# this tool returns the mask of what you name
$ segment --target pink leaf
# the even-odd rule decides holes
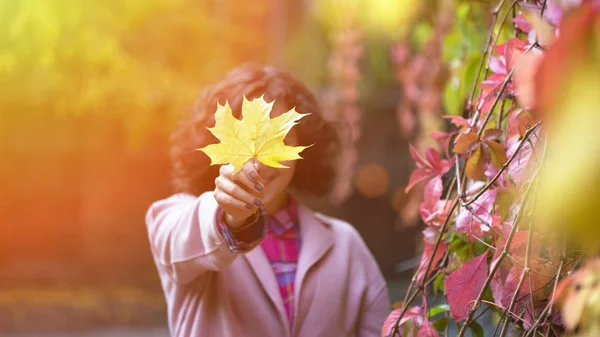
[[[423,230],[424,242],[427,244],[435,244],[436,241],[439,234],[439,231],[431,227],[427,227],[427,228]]]
[[[543,57],[543,54],[532,51],[528,53],[521,55],[516,61],[514,72],[513,82],[514,84],[516,97],[520,106],[526,109],[532,109],[535,105],[535,77],[541,61]]]
[[[441,198],[443,190],[443,185],[442,180],[440,176],[436,176],[426,184],[424,192],[424,202],[429,208],[433,208]]]
[[[485,283],[488,271],[487,256],[487,252],[477,257],[473,258],[466,262],[458,269],[450,274],[445,281],[445,289],[447,294],[448,302],[453,318],[457,321],[461,321],[467,318],[468,313],[471,306],[471,302],[476,299]]]
[[[489,93],[494,89],[496,89],[500,87],[505,78],[505,74],[497,74],[493,73],[480,83],[480,87],[481,87],[488,90],[487,91],[481,95],[482,99],[489,100],[494,100],[494,95],[490,95]]]
[[[423,322],[420,327],[417,334],[417,337],[439,337],[439,335],[437,331],[433,327],[429,321],[426,317],[423,317]]]
[[[509,114],[507,125],[508,135],[507,133],[507,138],[517,135],[518,137],[519,133],[519,123],[518,119],[521,114],[524,110],[521,108],[517,108],[512,111]]]
[[[381,332],[381,336],[384,337],[391,336],[393,332],[393,328],[401,313],[402,313],[402,309],[396,309],[391,312],[386,319],[383,324]],[[412,307],[405,312],[403,317],[400,319],[399,326],[400,327],[409,321],[417,317],[422,317],[422,311],[421,307],[416,306]]]
[[[492,292],[495,302],[500,305],[504,307],[509,306],[516,291],[520,278],[520,272],[514,267],[510,269],[510,270],[503,284],[500,280],[501,287],[499,287],[495,292],[492,286]],[[528,297],[524,297],[525,293],[524,283],[517,296],[517,300],[513,309],[515,311],[520,312],[523,308]]]
[[[431,172],[421,168],[417,168],[416,170],[412,172],[411,176],[410,176],[408,184],[405,189],[405,193],[408,193],[415,185],[424,180],[436,175]]]
[[[461,116],[446,115],[442,117],[445,119],[449,119],[451,123],[455,125],[457,127],[462,127],[467,126],[469,125],[469,121],[465,119],[465,118]]]
[[[431,165],[431,167],[435,168],[439,168],[441,165],[441,160],[442,162],[440,155],[438,151],[432,148],[427,148],[426,152],[426,156],[427,160]]]
[[[472,205],[472,212],[463,207],[461,207],[456,218],[456,227],[458,231],[471,234],[477,237],[482,237],[483,233],[489,231],[488,225],[492,226],[494,219],[491,213],[494,207],[494,204],[496,200],[498,189],[496,188],[491,188],[482,194]],[[481,220],[485,220],[484,224]]]
[[[490,60],[489,66],[491,71],[496,74],[506,75],[506,66],[503,61],[500,58],[492,56]]]
[[[524,18],[522,14],[518,14],[513,20],[513,22],[516,26],[519,29],[525,33],[529,33],[531,30],[531,26],[529,22]]]
[[[432,257],[435,246],[435,241],[431,242],[433,243],[426,242],[424,252],[421,259],[418,271],[416,278],[418,282],[421,282],[425,276],[425,273],[430,260]],[[448,249],[449,245],[445,242],[441,241],[439,245],[435,255],[432,262],[427,277],[433,271],[441,259],[445,254]],[[436,237],[437,240],[437,234]]]
[[[499,55],[503,56],[504,55],[504,51],[506,46],[506,43],[502,43],[504,44],[496,45],[492,46],[493,50]]]
[[[437,227],[441,226],[445,220],[452,205],[446,200],[440,200],[433,205],[429,205],[423,202],[420,207],[420,214],[422,219],[428,226]]]
[[[507,42],[504,56],[507,69],[511,69],[514,65],[517,58],[523,54],[529,42],[527,40],[523,40],[513,37]]]
[[[530,143],[526,142],[522,147],[520,151],[508,167],[508,173],[518,186],[523,182],[527,175],[528,170],[530,166],[529,163],[533,150]],[[511,145],[507,151],[507,156],[510,157],[514,154],[519,146],[520,142],[516,142]],[[530,138],[531,142],[535,144],[535,139]]]
[[[409,144],[409,148],[410,154],[415,161],[418,167],[423,168],[428,167],[427,162],[426,164],[425,160],[412,144]]]
[[[558,26],[560,23],[564,12],[564,8],[561,5],[560,1],[554,0],[548,0],[547,6],[548,6],[547,10],[544,13],[544,18],[554,25],[554,26]],[[581,4],[579,3],[574,6],[578,6]],[[564,1],[563,4],[564,6]]]
[[[451,132],[432,131],[430,135],[434,139],[435,139],[439,147],[443,148],[445,154],[447,158],[450,158],[449,150],[449,146],[451,139],[453,135],[457,134],[457,131]]]

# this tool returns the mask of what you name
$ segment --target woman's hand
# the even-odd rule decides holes
[[[224,221],[232,228],[237,228],[242,226],[245,222],[262,204],[262,191],[264,188],[259,173],[259,165],[253,159],[245,164],[241,170],[234,175],[232,164],[221,166],[219,175],[215,180],[215,189],[213,194],[217,202],[224,212]]]

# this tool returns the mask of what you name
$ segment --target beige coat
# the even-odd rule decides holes
[[[302,206],[298,210],[302,244],[299,258],[295,289],[295,324],[290,327],[274,274],[263,250],[259,247],[244,255],[233,254],[228,250],[216,228],[214,220],[217,204],[210,192],[197,197],[186,194],[177,194],[152,204],[147,213],[146,220],[152,250],[167,301],[171,334],[175,337],[218,337],[222,336],[259,337],[331,337],[340,336],[373,337],[380,336],[381,326],[390,309],[387,286],[375,260],[356,230],[348,223],[316,213]]]

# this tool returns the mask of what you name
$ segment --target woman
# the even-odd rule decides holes
[[[204,90],[192,112],[183,118],[173,136],[172,156],[175,185],[178,193],[166,199],[153,203],[147,212],[146,219],[151,247],[168,306],[170,332],[174,336],[278,336],[318,337],[346,336],[369,337],[379,336],[382,324],[390,310],[386,283],[372,255],[355,229],[346,222],[316,213],[301,204],[290,194],[322,196],[328,192],[336,170],[333,160],[339,141],[332,125],[324,119],[314,96],[304,85],[286,73],[271,67],[245,65],[230,72],[224,80]],[[275,101],[271,116],[276,116],[295,107],[299,113],[311,113],[294,127],[285,139],[287,145],[314,145],[301,152],[303,160],[283,162],[289,168],[272,168],[257,162],[249,162],[235,175],[231,165],[211,166],[209,158],[195,149],[218,142],[206,128],[214,125],[214,113],[218,104],[228,102],[236,117],[240,116],[243,97],[254,98],[264,95],[267,101]]]

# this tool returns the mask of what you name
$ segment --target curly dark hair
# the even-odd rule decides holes
[[[301,152],[303,159],[298,162],[291,184],[292,189],[300,193],[315,196],[323,196],[330,192],[335,176],[335,156],[339,148],[339,137],[333,125],[324,118],[316,98],[306,86],[286,72],[271,66],[262,66],[255,64],[245,64],[229,72],[225,79],[203,90],[190,113],[182,118],[171,138],[172,144],[170,153],[172,159],[173,181],[176,191],[197,195],[214,189],[214,181],[218,174],[218,166],[210,166],[210,160],[204,153],[194,150],[219,141],[206,128],[214,126],[214,114],[218,103],[223,104],[227,101],[236,117],[240,118],[242,100],[244,95],[250,100],[264,94],[266,101],[281,100],[287,103],[287,109],[295,108],[300,113],[311,113],[295,127],[300,145],[315,144]]]

